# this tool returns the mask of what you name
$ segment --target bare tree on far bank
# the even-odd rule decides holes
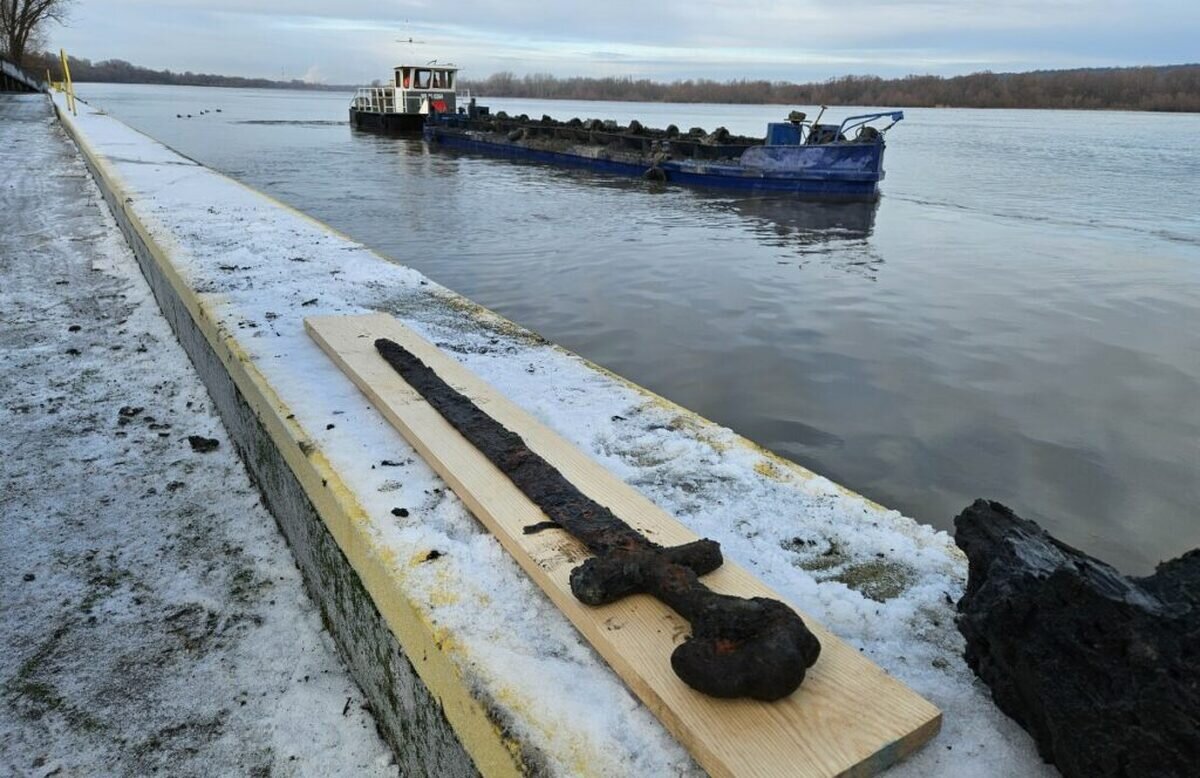
[[[0,52],[16,64],[24,66],[27,52],[41,48],[46,23],[53,22],[62,23],[65,19],[73,0],[0,0]]]

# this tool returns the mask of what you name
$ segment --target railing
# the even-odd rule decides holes
[[[874,128],[880,136],[905,117],[903,111],[891,111],[853,116],[844,119],[838,129],[838,137],[846,136],[851,130],[865,127],[878,120],[891,119],[891,123],[881,128]]]
[[[67,57],[64,50],[60,48],[60,59],[63,75],[63,80],[62,84],[58,85],[60,91],[65,92],[69,109],[73,115],[77,115],[75,103],[75,95]]]
[[[43,92],[47,91],[47,85],[39,82],[33,77],[22,69],[6,60],[0,59],[0,79],[21,86],[17,88],[23,87],[34,92]]]
[[[377,113],[395,113],[394,88],[390,87],[365,87],[357,89],[352,101],[352,106],[355,110]]]
[[[396,95],[398,90],[390,86],[385,87],[362,87],[357,89],[352,99],[352,108],[359,111],[378,113],[389,113],[404,112],[396,108]],[[469,103],[471,99],[470,89],[454,90],[455,105],[464,105]],[[434,90],[409,90],[405,93],[410,96],[423,98]]]

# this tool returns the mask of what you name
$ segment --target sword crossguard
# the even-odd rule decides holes
[[[712,592],[698,577],[718,569],[723,560],[717,541],[703,539],[667,549],[644,541],[613,548],[591,558],[573,570],[570,579],[571,591],[585,604],[597,606],[611,603],[633,594],[647,593],[664,602],[691,623],[692,634],[672,652],[671,665],[680,679],[698,691],[721,698],[749,697],[769,701],[787,696],[797,689],[820,654],[820,645],[796,612],[780,601],[758,597],[749,599]]]
[[[662,565],[677,565],[689,569],[698,577],[718,569],[723,562],[719,543],[709,539],[702,539],[679,546],[664,548],[647,543],[645,548],[612,550],[590,558],[571,571],[570,586],[578,600],[593,606],[609,604],[632,594],[651,592],[650,582]]]

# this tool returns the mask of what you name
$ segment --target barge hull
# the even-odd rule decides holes
[[[420,134],[424,125],[426,116],[421,114],[385,113],[362,111],[352,108],[349,111],[349,121],[352,128],[362,130],[370,130],[391,133]]]
[[[878,182],[882,177],[882,172],[812,170],[793,176],[771,171],[727,165],[700,166],[678,161],[666,161],[658,167],[667,182],[690,186],[760,192],[795,194],[802,198],[829,201],[873,201],[879,198]],[[624,176],[643,177],[650,168],[650,164],[629,162],[533,148],[512,143],[497,143],[426,124],[425,139],[448,148],[500,157],[590,170]]]
[[[679,165],[663,164],[666,181],[683,185],[768,193],[786,193],[795,194],[802,198],[843,202],[871,202],[879,199],[878,181],[861,181],[815,178],[795,178],[768,176],[732,175],[692,172]]]

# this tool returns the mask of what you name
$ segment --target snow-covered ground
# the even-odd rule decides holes
[[[448,652],[476,693],[504,716],[511,730],[551,772],[648,775],[691,774],[696,766],[414,452],[303,333],[303,316],[381,310],[395,314],[699,533],[718,540],[727,554],[945,711],[943,734],[892,773],[907,776],[1037,775],[1046,772],[1024,732],[998,712],[962,661],[953,605],[964,585],[965,563],[949,537],[862,499],[619,379],[442,289],[422,276],[178,154],[82,104],[76,126],[121,179],[133,209],[225,332],[233,336],[368,514],[358,530],[384,551],[407,597],[440,632]]]
[[[396,775],[396,768],[302,585],[289,551],[227,439],[203,386],[174,338],[71,140],[64,134],[44,96],[0,95],[0,484],[0,775],[143,775],[157,772],[194,775]],[[220,447],[207,454],[191,450],[189,434],[216,439]]]

